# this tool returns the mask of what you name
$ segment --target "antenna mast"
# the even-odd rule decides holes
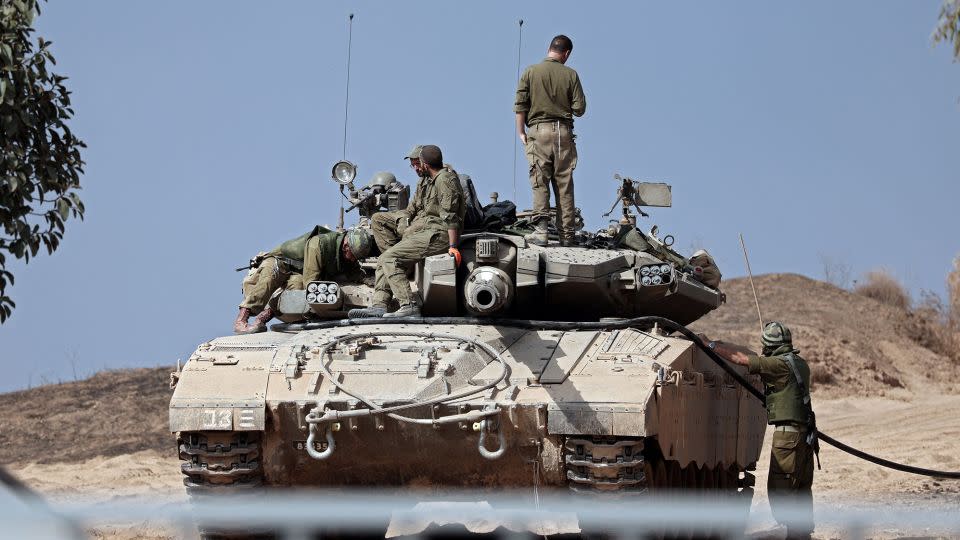
[[[342,159],[346,161],[347,134],[349,103],[351,62],[352,58],[351,54],[352,50],[352,22],[355,14],[350,13],[348,17],[348,38],[347,59],[346,84],[344,114],[343,144]],[[341,194],[340,201],[340,207],[338,223],[338,230],[344,230],[344,207],[343,203],[344,197],[344,186],[340,185],[339,189]]]
[[[755,300],[759,321],[760,321],[761,333],[763,332],[764,324],[757,293],[754,283],[753,277],[742,233],[740,233],[739,238],[745,261],[751,286]]]
[[[350,83],[351,60],[352,44],[352,22],[355,14],[350,13],[348,19],[348,41],[347,60],[346,83],[344,122],[343,149],[343,154],[342,159],[346,160],[347,132]]]
[[[514,140],[516,138],[516,134],[512,132],[511,139],[514,151],[513,154],[513,201],[517,202],[517,189],[516,185],[517,179],[517,171],[516,167],[517,163],[517,146]],[[522,32],[522,26],[524,21],[521,18],[518,22],[518,44],[516,77],[515,81],[519,81],[520,74],[521,60]]]

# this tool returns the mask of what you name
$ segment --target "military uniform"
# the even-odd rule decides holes
[[[813,531],[812,506],[812,485],[814,470],[814,449],[808,442],[811,410],[809,400],[810,374],[808,365],[790,345],[786,344],[777,348],[769,355],[748,357],[750,374],[759,374],[765,388],[768,423],[775,425],[772,443],[770,467],[767,486],[771,509],[777,521],[786,524],[788,528],[787,538],[808,538]],[[786,523],[782,516],[783,508],[789,505],[801,508],[808,514],[803,521]],[[790,361],[791,359],[803,383],[802,389]]]
[[[358,262],[345,260],[342,255],[343,232],[330,231],[318,225],[308,233],[287,241],[265,254],[263,260],[258,266],[243,282],[244,301],[238,307],[249,309],[252,314],[257,314],[265,307],[273,294],[280,288],[291,290],[303,289],[309,281],[343,279],[349,281],[361,281],[364,275],[363,271]]]
[[[380,230],[374,229],[374,236],[378,244],[389,245],[378,258],[372,306],[387,308],[391,298],[395,298],[401,305],[411,304],[412,292],[406,276],[407,265],[429,256],[446,252],[449,244],[448,229],[455,229],[459,231],[462,227],[465,210],[464,195],[457,175],[449,169],[441,169],[433,178],[425,178],[420,181],[413,201],[407,210],[389,213],[383,218],[379,218]],[[387,226],[398,218],[410,218],[410,223],[402,232],[402,239],[398,231]],[[378,217],[374,216],[374,223],[378,223]]]
[[[562,239],[572,239],[575,231],[575,203],[572,173],[577,164],[577,151],[573,133],[573,116],[583,116],[586,108],[586,101],[577,72],[555,59],[548,57],[543,62],[527,67],[520,79],[515,97],[514,113],[526,113],[527,139],[525,151],[530,167],[530,178],[533,194],[533,210],[535,221],[549,220],[549,189],[553,188],[557,205],[557,220]]]

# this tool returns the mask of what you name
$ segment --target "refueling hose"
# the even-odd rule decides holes
[[[688,328],[667,318],[656,316],[643,316],[634,318],[595,322],[541,321],[533,320],[462,317],[444,317],[345,319],[319,322],[283,323],[271,326],[271,330],[282,332],[296,332],[309,330],[356,326],[391,324],[420,324],[506,326],[534,330],[602,330],[632,328],[645,328],[655,325],[678,333],[690,340],[711,359],[752,395],[765,404],[765,396],[725,360],[703,344],[697,335]],[[939,478],[960,479],[960,472],[933,470],[899,463],[878,457],[845,444],[817,430],[818,439],[854,456],[878,465],[903,472]]]

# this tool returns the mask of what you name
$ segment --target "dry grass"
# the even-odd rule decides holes
[[[810,366],[810,374],[812,386],[820,384],[825,385],[829,385],[834,384],[837,380],[835,374],[826,366],[822,364],[814,364]]]
[[[950,323],[955,330],[960,330],[960,254],[953,260],[953,269],[947,274],[948,311]]]
[[[867,273],[863,282],[857,285],[854,290],[856,293],[894,307],[905,310],[909,309],[911,302],[910,296],[905,287],[886,270],[875,270]]]

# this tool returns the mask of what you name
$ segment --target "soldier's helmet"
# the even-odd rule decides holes
[[[350,250],[357,259],[363,259],[370,255],[372,243],[371,237],[367,231],[363,229],[350,229],[346,235],[346,240],[350,248]]]
[[[370,187],[377,186],[385,188],[397,181],[395,175],[389,172],[385,171],[382,171],[375,173],[369,183]]]
[[[792,344],[792,334],[788,327],[782,323],[777,321],[773,321],[766,324],[763,329],[761,336],[761,341],[764,347],[772,348],[776,348],[783,345]]]

